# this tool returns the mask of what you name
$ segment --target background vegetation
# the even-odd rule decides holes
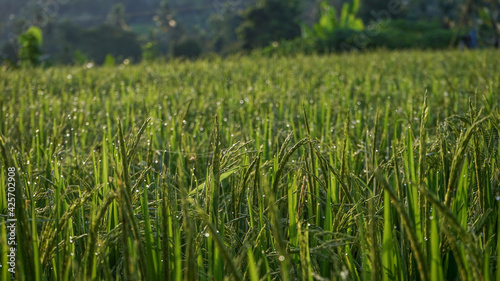
[[[174,0],[104,1],[56,0],[48,1],[26,0],[14,1],[0,0],[0,61],[5,65],[16,66],[21,64],[19,38],[32,26],[41,27],[44,39],[39,64],[83,64],[88,62],[102,64],[106,56],[111,55],[118,64],[127,59],[132,62],[160,58],[182,57],[191,59],[215,53],[223,56],[236,53],[260,52],[264,49],[265,54],[323,53],[373,49],[441,49],[457,47],[460,40],[473,29],[476,33],[481,47],[499,46],[500,1],[466,0],[420,0],[410,1],[388,0],[296,0],[292,1],[278,0]]]
[[[32,68],[3,72],[0,90],[4,95],[0,102],[0,223],[4,223],[7,210],[5,178],[7,167],[16,167],[17,280],[435,280],[500,280],[499,148],[499,76],[498,51],[451,52],[421,52],[413,51],[321,56],[296,56],[292,59],[256,57],[209,58],[194,62],[150,63],[98,67],[91,64],[76,67]],[[7,235],[3,226],[0,233],[1,280],[12,280],[6,266]]]

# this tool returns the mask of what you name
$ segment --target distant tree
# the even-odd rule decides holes
[[[238,33],[243,43],[243,48],[250,49],[267,46],[274,41],[287,40],[300,36],[300,26],[297,21],[300,15],[299,3],[295,0],[290,1],[284,0],[263,0],[258,5],[248,9],[243,16],[243,21],[238,29]]]
[[[80,26],[68,20],[64,20],[56,23],[51,23],[45,27],[44,34],[44,42],[43,47],[44,53],[48,54],[55,63],[70,64],[74,63],[79,64],[78,60],[76,59],[75,52],[77,50],[83,45],[82,39],[84,29]]]
[[[114,5],[113,6],[107,16],[107,23],[112,26],[118,28],[120,28],[126,30],[130,30],[130,29],[126,23],[125,16],[125,7],[122,3],[118,3]]]
[[[466,1],[460,1],[460,3],[457,14],[459,15],[455,26],[460,30],[467,32],[472,29],[479,32],[479,40],[481,44],[492,45],[498,48],[500,37],[500,0],[470,0]],[[453,45],[461,38],[460,34],[456,34],[449,44]],[[462,31],[462,35],[464,35]]]
[[[488,36],[493,37],[493,44],[495,48],[498,48],[500,43],[500,28],[499,24],[500,16],[500,1],[489,0],[471,0],[471,6],[472,4],[471,10],[476,13],[478,25],[480,26],[482,33]]]
[[[153,17],[153,20],[155,24],[155,27],[152,32],[151,36],[151,40],[155,46],[154,47],[160,54],[164,54],[168,53],[173,43],[180,40],[184,37],[185,33],[184,28],[180,24],[174,17],[173,11],[166,0],[160,2],[160,6]]]
[[[0,62],[3,63],[7,62],[14,65],[18,60],[18,52],[17,54],[16,49],[13,44],[13,43],[6,41],[2,46],[0,50]]]
[[[42,31],[39,27],[31,26],[27,31],[20,35],[18,39],[18,43],[20,44],[19,55],[18,55],[22,65],[27,65],[36,66],[40,64],[40,57],[42,53],[41,49],[43,41]]]
[[[408,5],[412,5],[411,9],[413,13],[419,16],[423,16],[421,10],[424,9],[425,4],[425,0],[402,1],[400,0],[362,0],[360,8],[358,14],[358,16],[362,18],[365,23],[374,22],[378,22],[382,20],[394,19],[403,18],[407,16],[407,11],[406,9]]]
[[[243,18],[238,13],[227,11],[223,15],[217,14],[212,15],[209,20],[209,24],[211,29],[211,41],[210,43],[211,49],[217,53],[224,54],[230,53],[239,47],[238,36],[236,29],[242,22]]]
[[[192,38],[187,38],[187,37],[173,43],[172,51],[172,55],[175,57],[182,57],[192,59],[198,57],[202,52],[202,48],[200,44],[196,39]]]
[[[118,59],[131,58],[136,61],[140,59],[142,51],[142,49],[136,34],[130,31],[120,29],[106,24],[102,24],[94,28],[83,31],[79,42],[81,43],[76,48],[81,50],[82,52],[87,58],[92,60],[99,64],[103,63],[105,61],[105,57],[109,54]]]

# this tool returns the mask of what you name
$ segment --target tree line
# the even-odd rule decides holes
[[[134,62],[173,57],[194,58],[214,53],[220,55],[254,52],[267,54],[320,53],[338,52],[379,48],[394,49],[414,48],[425,49],[439,49],[455,47],[471,33],[478,38],[477,46],[489,47],[498,45],[500,1],[472,0],[407,1],[397,0],[329,0],[261,0],[257,1],[231,0],[215,0],[163,1],[153,0],[131,1],[93,1],[66,0],[55,6],[39,6],[41,2],[25,1],[16,2],[0,0],[2,18],[9,19],[0,23],[0,34],[8,32],[7,40],[1,41],[0,56],[1,63],[16,66],[23,65],[82,64],[90,61],[99,64],[112,64],[125,60]],[[30,25],[30,18],[42,20]],[[18,12],[9,14],[9,10]]]

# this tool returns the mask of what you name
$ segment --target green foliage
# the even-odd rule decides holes
[[[129,25],[139,37],[143,46],[149,41],[156,43],[158,53],[153,52],[145,55],[152,57],[167,56],[172,54],[173,42],[178,41],[187,35],[198,40],[205,51],[226,55],[240,51],[258,48],[265,48],[275,42],[285,47],[284,40],[293,40],[298,34],[297,19],[307,23],[302,28],[302,35],[307,38],[319,38],[319,48],[323,51],[346,48],[324,47],[332,44],[327,41],[340,41],[332,38],[345,36],[345,30],[361,31],[374,22],[401,19],[416,22],[437,22],[444,27],[470,30],[474,25],[477,29],[480,46],[491,46],[500,35],[499,23],[500,5],[498,1],[475,0],[471,1],[409,1],[375,0],[323,1],[247,0],[230,1],[194,0],[173,1],[151,0],[129,0],[120,2],[108,0],[64,1],[53,7],[48,1],[33,2],[29,5],[27,0],[12,1],[0,0],[7,9],[0,10],[0,44],[4,44],[10,32],[17,34],[34,19],[42,21],[44,38],[43,53],[55,63],[68,64],[75,63],[74,51],[85,45],[82,39],[84,30],[105,22],[117,29],[130,30]],[[372,39],[371,45],[408,46],[412,40],[404,39],[405,43],[399,44],[393,40],[398,36],[397,31],[389,30],[388,35]],[[427,46],[430,41],[443,35],[448,38],[447,34],[436,31],[436,35],[421,39],[411,47]],[[3,52],[0,59],[17,62],[17,58]],[[307,41],[308,49],[315,49],[315,39]],[[84,52],[92,61],[97,59],[86,49]],[[378,41],[388,38],[391,42],[382,44]],[[98,61],[105,58],[100,53]],[[458,41],[461,36],[457,36],[453,41]],[[46,25],[47,14],[50,19]],[[255,5],[243,13],[251,5]],[[102,47],[95,43],[96,48]]]
[[[36,66],[40,64],[40,57],[42,53],[42,47],[43,41],[42,30],[38,27],[32,26],[25,32],[19,36],[18,41],[20,47],[18,56],[20,61],[22,65],[27,65]]]
[[[135,33],[103,24],[91,29],[82,31],[82,34],[78,41],[79,42],[76,48],[80,49],[85,56],[90,60],[92,60],[98,64],[102,64],[108,54],[110,54],[119,60],[127,58],[130,58],[135,61],[139,61],[141,57],[142,49]]]
[[[115,59],[112,54],[107,54],[104,61],[103,65],[106,66],[114,66],[116,62],[115,63]]]
[[[392,19],[401,18],[406,16],[406,10],[409,9],[418,10],[418,13],[420,13],[420,9],[425,9],[426,5],[438,2],[440,4],[446,2],[441,0],[435,1],[406,1],[384,0],[360,0],[360,8],[357,14],[366,23],[374,21],[379,21],[379,17],[384,13],[384,16],[388,16]],[[437,10],[437,4],[431,7],[434,8],[434,11],[428,11],[429,14]],[[459,5],[455,2],[450,5],[453,5],[456,10]],[[396,7],[396,9],[391,10],[391,6],[392,8]],[[419,18],[414,18],[415,21]],[[394,13],[395,10],[398,13]],[[414,13],[417,13],[415,10]]]
[[[79,50],[76,50],[74,53],[74,63],[77,65],[82,65],[90,60]]]
[[[310,37],[317,37],[323,39],[330,37],[338,30],[344,29],[356,31],[362,31],[364,27],[363,21],[359,18],[355,17],[359,9],[359,0],[353,0],[352,2],[344,3],[340,15],[340,19],[337,18],[337,14],[333,6],[329,5],[327,1],[323,1],[321,4],[321,14],[317,23],[313,27],[313,31],[309,30],[307,26],[303,25],[303,37],[307,38]]]
[[[243,48],[248,50],[260,47],[264,47],[276,41],[292,39],[300,35],[300,26],[297,22],[300,12],[298,1],[272,0],[267,0],[256,6],[248,9],[243,16],[243,22],[238,28],[238,33],[243,43]]]
[[[0,50],[0,63],[9,67],[15,67],[18,60],[18,53],[17,53],[15,48],[11,42],[5,42],[2,46]]]
[[[108,24],[116,28],[127,30],[131,29],[127,26],[125,19],[125,7],[122,3],[118,3],[114,5],[113,6],[107,16],[107,24]]]
[[[70,22],[62,23],[51,26],[52,31],[51,36],[44,45],[44,49],[50,50],[51,58],[55,63],[64,64],[72,64],[81,65],[87,62],[91,61],[97,64],[101,64],[105,62],[107,55],[111,55],[118,61],[128,58],[136,62],[140,61],[142,52],[140,41],[136,33],[114,26],[107,24],[103,24],[92,28],[84,29]]]
[[[446,29],[442,28],[439,22],[416,22],[404,20],[394,20],[387,22],[383,22],[379,24],[380,27],[379,34],[370,39],[369,45],[373,47],[384,47],[390,49],[419,48],[420,49],[439,49],[448,48],[450,42],[456,31],[451,29]]]
[[[301,53],[309,54],[312,53],[324,53],[354,51],[359,51],[382,48],[389,49],[443,49],[448,48],[451,41],[457,32],[455,29],[445,29],[437,22],[417,22],[405,20],[392,20],[375,23],[375,28],[370,31],[365,30],[359,31],[348,29],[337,29],[329,33],[319,33],[325,35],[319,36],[314,32],[309,32],[305,38],[301,38],[286,42],[282,42],[277,46],[270,46],[263,49],[261,53],[268,54],[274,54],[287,55]]]
[[[210,43],[211,50],[219,54],[224,55],[231,53],[236,52],[241,48],[237,33],[235,27],[240,26],[243,20],[243,19],[239,14],[235,13],[230,13],[228,12],[222,15],[213,15],[209,20],[210,29],[212,36]]]
[[[172,51],[172,55],[175,57],[182,57],[192,59],[198,57],[202,52],[202,48],[200,44],[196,39],[190,38],[184,38],[179,41],[173,43]]]
[[[158,47],[158,42],[154,42],[153,41],[146,43],[142,48],[142,59],[146,61],[151,61],[160,56],[159,45]]]

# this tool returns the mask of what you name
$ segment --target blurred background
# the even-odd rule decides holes
[[[231,54],[261,53],[267,55],[277,54],[282,55],[359,51],[375,49],[438,49],[457,48],[466,49],[498,47],[500,0],[352,0],[348,1],[296,0],[143,0],[0,0],[0,63],[17,66],[23,63],[38,65],[69,64],[74,65],[90,63],[112,65],[122,63],[135,63],[145,60],[165,59],[179,57],[190,59],[215,55],[226,56]]]

